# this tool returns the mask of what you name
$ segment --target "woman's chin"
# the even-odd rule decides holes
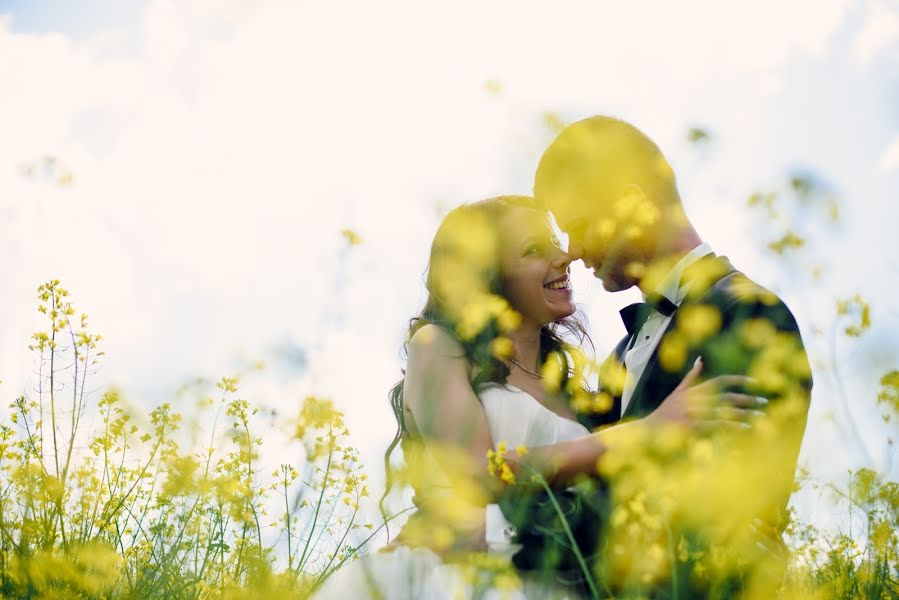
[[[564,306],[555,305],[550,307],[551,321],[549,322],[556,322],[571,316],[576,312],[576,305],[571,301],[568,305]]]
[[[555,320],[569,316],[573,313],[576,309],[573,299],[573,291],[569,288],[554,290],[544,289],[544,296],[548,310],[553,314]]]

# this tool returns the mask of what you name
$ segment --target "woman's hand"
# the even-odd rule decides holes
[[[739,375],[724,375],[712,378],[700,384],[694,384],[704,367],[700,356],[692,368],[673,392],[645,419],[654,424],[680,425],[692,429],[702,430],[726,428],[750,428],[750,420],[763,414],[760,409],[767,404],[767,399],[747,394],[724,391],[727,386],[744,386],[753,382],[752,378]]]

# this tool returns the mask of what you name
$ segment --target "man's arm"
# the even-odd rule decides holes
[[[743,374],[755,379],[755,383],[743,391],[765,397],[769,400],[759,418],[752,421],[745,467],[746,480],[759,479],[757,490],[769,493],[759,516],[780,530],[785,524],[785,511],[793,486],[793,480],[800,448],[806,425],[812,385],[811,369],[796,320],[786,305],[774,294],[739,276],[727,289],[727,295],[696,310],[679,311],[679,329],[700,338],[695,332],[703,327],[688,322],[699,315],[714,320],[712,310],[719,310],[720,328],[695,344],[695,352],[701,355],[706,366],[702,375],[709,377],[725,374]]]

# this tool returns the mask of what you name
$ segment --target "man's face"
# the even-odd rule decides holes
[[[611,292],[622,291],[638,284],[647,261],[646,253],[642,243],[645,233],[625,219],[616,218],[613,211],[589,211],[584,209],[591,203],[558,201],[550,203],[549,207],[553,214],[560,229],[568,235],[569,241],[568,252],[573,260],[581,259],[588,268],[594,270],[594,276],[601,280],[605,290]]]

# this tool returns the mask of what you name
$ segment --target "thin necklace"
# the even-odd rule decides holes
[[[514,359],[510,357],[509,359],[511,363],[518,367],[520,369],[532,376],[539,379],[541,379],[544,377],[540,374],[535,372],[528,369],[522,365]]]

